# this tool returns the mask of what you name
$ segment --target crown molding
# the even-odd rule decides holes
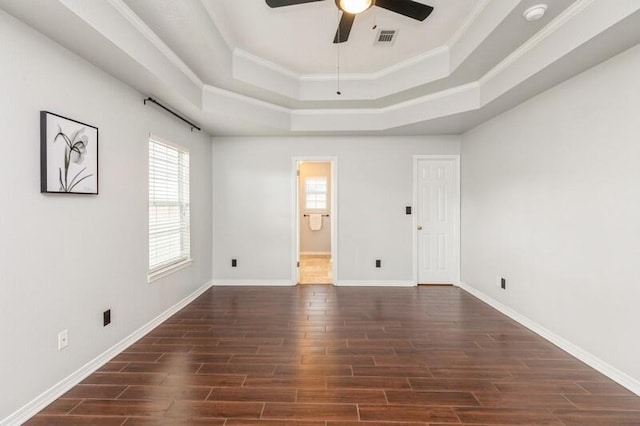
[[[297,100],[308,101],[375,100],[423,85],[450,76],[471,54],[484,39],[520,4],[520,0],[502,0],[498,2],[483,0],[472,11],[447,44],[407,59],[401,62],[371,73],[342,73],[339,79],[345,89],[340,95],[335,94],[338,81],[337,74],[301,74],[251,53],[235,47],[233,49],[233,79]],[[216,26],[226,24],[220,23],[221,17],[210,11],[210,16]],[[232,41],[228,41],[229,47],[237,45]]]
[[[462,24],[458,29],[452,36],[446,44],[449,46],[455,45],[467,32],[478,18],[484,10],[490,3],[490,0],[481,0],[476,6],[473,11],[469,14]],[[512,1],[517,2],[520,0],[513,0]]]
[[[296,79],[300,79],[305,78],[303,74],[296,73],[296,72],[290,69],[285,67],[269,61],[263,58],[249,53],[239,48],[234,48],[233,53],[234,57],[242,58],[246,60],[254,63],[258,66],[260,66],[271,70],[280,73],[289,78]]]
[[[480,107],[481,86],[475,82],[382,108],[362,109],[345,109],[335,110],[327,109],[305,110],[292,110],[291,131],[379,131],[476,109]]]
[[[203,92],[219,97],[224,98],[228,100],[240,102],[254,106],[268,108],[279,112],[290,113],[292,110],[288,108],[284,107],[258,99],[235,92],[209,85],[205,85],[203,88]]]
[[[228,24],[228,20],[225,19],[218,14],[215,9],[210,6],[210,2],[204,0],[200,0],[200,2],[208,14],[212,22],[222,37],[230,51],[235,50],[237,46],[234,41],[235,39],[233,32]]]
[[[227,90],[203,84],[173,52],[120,0],[109,0],[105,2],[87,2],[83,0],[59,0],[63,5],[142,67],[145,76],[162,84],[165,94],[178,97],[202,113],[204,119],[227,117],[292,132],[376,131],[389,129],[479,109],[506,93],[630,15],[640,10],[640,2],[625,1],[609,2],[598,0],[579,0],[523,45],[476,81],[381,108],[305,109],[291,109]],[[279,84],[302,97],[307,96],[305,87],[288,87],[288,80],[298,76],[274,64],[263,61],[259,70],[269,70],[273,76],[284,76]],[[487,11],[501,4],[503,15],[514,6],[512,1],[485,3],[480,16],[486,16]],[[312,89],[318,91],[326,84],[332,85],[336,82],[316,76],[316,80],[301,77],[297,80],[309,84],[318,83]],[[442,49],[438,54],[423,56],[417,63],[444,55],[455,55],[450,49]],[[475,19],[457,44],[476,31],[481,19]],[[396,74],[407,68],[400,67],[388,72],[401,84],[410,78]],[[364,84],[356,88],[361,91],[375,80],[347,80],[346,84]],[[238,50],[237,57],[256,63],[261,60]],[[485,31],[496,23],[495,16],[493,21],[480,25]]]
[[[594,2],[594,0],[578,0],[574,3],[541,30],[515,50],[480,79],[483,82],[491,79],[501,72],[514,64],[519,59],[525,55],[553,34],[564,25]]]
[[[640,9],[640,3],[620,2],[615,4],[592,0],[579,0],[576,4],[549,24],[546,28],[505,59],[477,81],[382,108],[368,109],[317,109],[289,110],[291,131],[378,131],[474,110],[481,108],[591,39],[616,23]]]
[[[261,81],[268,81],[270,91],[295,99],[300,98],[300,84],[301,76],[291,70],[237,48],[232,51],[232,71],[234,79],[242,82]]]
[[[451,47],[450,66],[452,72],[458,68],[478,47],[520,4],[523,0],[507,0],[495,1],[487,0],[479,5],[469,17],[467,22],[463,23],[458,33],[454,34],[447,44]]]
[[[102,2],[88,2],[84,0],[58,0],[59,4],[75,15],[109,43],[119,49],[141,68],[147,76],[152,76],[157,86],[178,96],[197,108],[201,108],[202,82],[176,54],[160,40],[158,36],[132,12],[122,0],[110,0]],[[137,70],[133,72],[142,73]]]
[[[640,2],[609,2],[598,0],[577,0],[569,8],[478,80],[484,89],[483,98],[483,105],[498,97],[582,45],[591,39],[640,9]]]
[[[177,54],[162,41],[122,0],[107,0],[125,19],[149,41],[172,63],[186,76],[201,89],[204,85],[203,81],[179,58]]]
[[[291,125],[292,110],[287,108],[234,92],[212,86],[205,85],[203,89],[202,104],[202,111],[207,114],[212,114],[219,117],[230,116],[242,118],[249,121],[271,127],[283,129],[289,129]]]
[[[237,48],[232,49],[233,78],[240,81],[301,101],[352,100],[374,100],[449,76],[462,61],[451,67],[453,51],[457,57],[468,57],[474,49],[463,49],[468,34],[478,43],[487,36],[517,5],[520,0],[505,0],[498,2],[483,0],[469,16],[458,31],[451,39],[455,44],[450,47],[446,45],[408,59],[402,62],[372,73],[342,74],[340,80],[345,88],[342,95],[337,95],[335,89],[338,82],[337,76],[332,74],[301,74]],[[183,75],[187,78],[201,91],[206,84],[121,0],[107,0],[108,4],[140,35],[147,41]],[[234,46],[232,32],[206,0],[200,1],[226,42],[230,47]],[[80,11],[88,9],[92,6],[80,0],[59,0],[77,15],[83,15]],[[133,39],[127,47],[124,42],[118,43],[119,47],[128,52],[137,46]],[[99,28],[84,16],[80,16],[95,28]],[[106,32],[105,36],[113,41],[113,33]],[[136,60],[142,56],[130,54]]]
[[[298,100],[369,100],[381,98],[425,83],[447,77],[450,73],[449,66],[449,47],[443,46],[374,73],[353,73],[341,74],[339,81],[347,88],[340,97],[335,91],[338,83],[337,74],[299,74],[294,71],[239,49],[233,50],[233,78],[240,81]]]
[[[444,55],[448,56],[449,48],[447,45],[443,45],[395,64],[377,71],[370,73],[346,73],[339,78],[342,80],[367,80],[376,81],[392,75],[405,69],[419,65],[430,60],[437,60]],[[333,81],[337,80],[335,72],[330,74],[305,74],[299,75],[300,80]]]

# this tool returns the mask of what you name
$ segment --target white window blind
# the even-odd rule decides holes
[[[149,142],[149,274],[160,271],[190,259],[190,217],[189,194],[189,152],[151,138]]]
[[[327,209],[327,177],[307,177],[305,180],[305,208],[311,210],[323,210]]]

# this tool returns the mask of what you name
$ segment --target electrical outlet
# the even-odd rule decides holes
[[[381,268],[381,260],[379,259],[378,258],[375,262],[375,267],[377,268]]]
[[[499,280],[501,289],[505,289],[506,291],[506,279],[501,277]]]
[[[58,350],[60,350],[68,346],[69,340],[68,334],[68,330],[64,330],[58,333]]]
[[[237,267],[237,259],[232,259],[231,262],[231,266],[233,267]]]
[[[111,310],[109,309],[103,312],[103,326],[106,326],[110,324],[111,322]]]

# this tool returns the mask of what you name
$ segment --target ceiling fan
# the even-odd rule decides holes
[[[336,6],[343,12],[338,27],[333,43],[342,43],[347,41],[356,16],[358,14],[368,9],[374,5],[416,20],[423,21],[430,15],[434,8],[431,6],[425,5],[412,0],[335,0]],[[325,0],[266,0],[267,5],[272,8],[288,6]]]

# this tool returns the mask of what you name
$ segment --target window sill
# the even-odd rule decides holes
[[[150,283],[157,280],[172,274],[180,270],[184,269],[188,267],[192,264],[192,259],[190,258],[165,267],[148,274],[148,283]]]

